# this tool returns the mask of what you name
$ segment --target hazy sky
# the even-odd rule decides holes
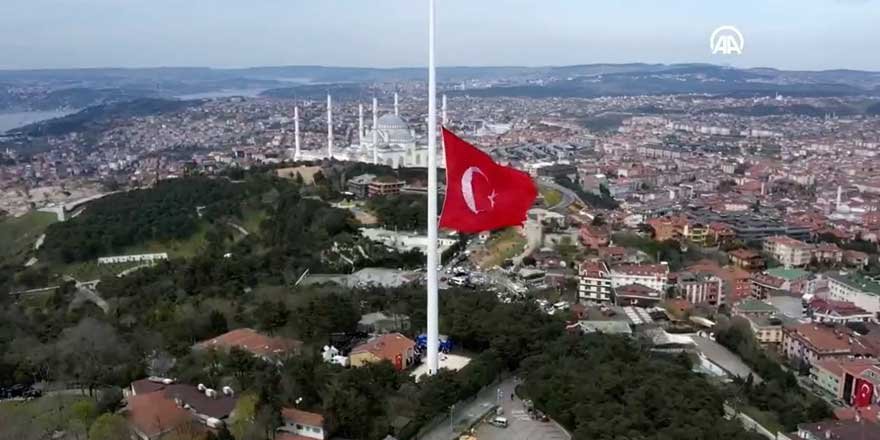
[[[556,65],[607,62],[709,62],[735,65],[806,69],[852,68],[880,71],[880,0],[438,0],[438,64],[443,65]],[[308,64],[387,67],[425,65],[427,0],[0,0],[0,68],[187,66],[242,66]],[[745,53],[741,56],[711,56],[708,39],[713,29],[724,24],[736,25],[746,36]]]

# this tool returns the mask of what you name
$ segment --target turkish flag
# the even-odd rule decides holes
[[[857,378],[855,382],[855,386],[853,390],[853,406],[860,408],[869,406],[872,404],[874,388],[873,384],[865,379]]]
[[[525,221],[527,212],[537,196],[537,190],[535,184],[527,173],[495,163],[490,156],[464,141],[443,127],[442,133],[444,144],[446,163],[446,194],[439,225],[445,228],[467,233],[473,233],[521,224]]]

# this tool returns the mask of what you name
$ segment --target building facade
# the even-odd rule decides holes
[[[582,301],[609,302],[614,301],[612,283],[609,270],[605,263],[599,260],[582,262],[579,271],[579,286],[578,284],[579,298]]]

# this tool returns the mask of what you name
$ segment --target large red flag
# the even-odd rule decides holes
[[[521,224],[525,221],[527,212],[537,196],[537,189],[531,178],[527,173],[495,163],[490,156],[464,141],[443,127],[442,133],[444,144],[446,163],[446,194],[439,225],[441,227],[467,233],[473,233]]]
[[[872,383],[862,378],[856,378],[855,385],[852,392],[853,400],[853,406],[860,408],[869,406],[872,404],[874,387]]]

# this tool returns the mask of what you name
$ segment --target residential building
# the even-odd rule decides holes
[[[828,279],[828,293],[829,299],[849,302],[877,316],[880,311],[880,283],[879,283],[856,273],[840,272],[825,272],[822,277]]]
[[[372,339],[367,342],[357,346],[350,352],[350,362],[352,367],[358,367],[370,363],[379,362],[385,360],[390,361],[396,369],[403,370],[412,365],[415,360],[415,342],[399,333],[389,333]]]
[[[724,303],[723,284],[721,278],[706,272],[688,272],[679,273],[678,282],[676,287],[680,296],[684,298],[692,304],[708,304],[712,306],[719,306]]]
[[[140,440],[157,440],[164,436],[179,433],[204,431],[188,410],[177,404],[173,399],[169,399],[161,393],[156,392],[129,397],[123,413],[133,434]]]
[[[294,354],[298,353],[303,344],[300,340],[263,335],[250,328],[239,328],[208,340],[196,344],[194,349],[200,350],[215,349],[228,351],[235,347],[249,352],[255,356],[268,361],[274,362]]]
[[[749,321],[751,329],[756,338],[762,345],[775,344],[781,344],[783,341],[782,320],[776,317],[758,316],[746,316],[745,318]]]
[[[349,191],[359,198],[367,198],[369,185],[377,176],[370,174],[361,174],[350,179],[347,183],[347,187]]]
[[[144,440],[153,440],[175,430],[185,429],[189,431],[203,426],[211,428],[218,428],[225,425],[235,406],[237,398],[233,390],[228,386],[218,390],[201,384],[197,386],[186,384],[177,384],[168,379],[147,378],[132,382],[127,392],[128,405],[125,413],[133,430]]]
[[[801,440],[859,440],[876,439],[880,438],[880,425],[873,423],[867,423],[860,420],[851,420],[845,421],[829,420],[814,423],[798,425],[797,435],[796,439]]]
[[[683,216],[672,216],[670,217],[663,217],[650,219],[646,222],[653,229],[653,237],[656,241],[679,240],[686,236],[685,232],[688,226],[688,219]]]
[[[837,324],[844,324],[850,322],[866,322],[874,320],[876,315],[861,308],[850,302],[844,301],[827,300],[822,298],[813,298],[808,305],[808,315],[812,317],[813,322]]]
[[[369,182],[367,193],[368,197],[371,197],[400,194],[401,191],[405,184],[405,182],[389,176],[381,176]]]
[[[612,281],[610,277],[610,272],[605,263],[599,260],[582,262],[579,272],[579,300],[584,301],[612,302],[613,298]]]
[[[812,258],[821,263],[841,263],[843,260],[844,252],[836,244],[830,243],[821,243],[814,246],[812,250]]]
[[[808,323],[783,327],[783,354],[791,360],[804,362],[811,365],[818,361],[831,358],[843,359],[850,358],[873,357],[872,348],[866,346],[843,328]]]
[[[773,236],[765,239],[764,244],[764,250],[786,268],[793,267],[801,267],[810,263],[812,248],[807,244],[798,240],[785,236]]]
[[[586,224],[580,227],[579,234],[580,239],[583,245],[591,249],[597,249],[608,246],[610,241],[610,231],[606,228]]]
[[[762,301],[750,298],[747,298],[733,305],[732,309],[732,313],[734,316],[753,317],[769,317],[778,314],[779,310],[767,303]]]
[[[844,253],[844,262],[848,265],[858,267],[865,267],[869,262],[869,254],[862,252],[854,250],[845,250]]]
[[[748,271],[762,270],[765,265],[763,258],[759,253],[753,250],[745,248],[729,251],[728,255],[732,264],[741,269]]]
[[[787,294],[786,285],[786,281],[781,278],[762,273],[752,273],[750,278],[751,284],[752,298],[765,299],[771,296]]]
[[[274,438],[277,440],[305,440],[309,439],[320,440],[324,440],[326,435],[324,417],[320,414],[301,410],[294,408],[281,408],[282,425],[278,428],[279,434]]]
[[[665,262],[658,264],[624,264],[615,266],[611,268],[610,274],[612,282],[612,286],[615,290],[619,287],[635,284],[641,285],[662,293],[665,293],[668,283],[669,269],[667,264]]]
[[[628,306],[648,308],[655,307],[665,298],[664,293],[641,284],[629,284],[614,288],[615,296],[615,301],[618,306]]]
[[[843,378],[844,372],[840,361],[836,359],[825,359],[814,363],[810,371],[810,377],[813,383],[821,389],[825,391],[835,398],[840,398],[843,394]]]
[[[729,225],[718,222],[714,222],[708,225],[708,233],[707,240],[715,245],[719,245],[733,241],[736,237],[736,233]]]

